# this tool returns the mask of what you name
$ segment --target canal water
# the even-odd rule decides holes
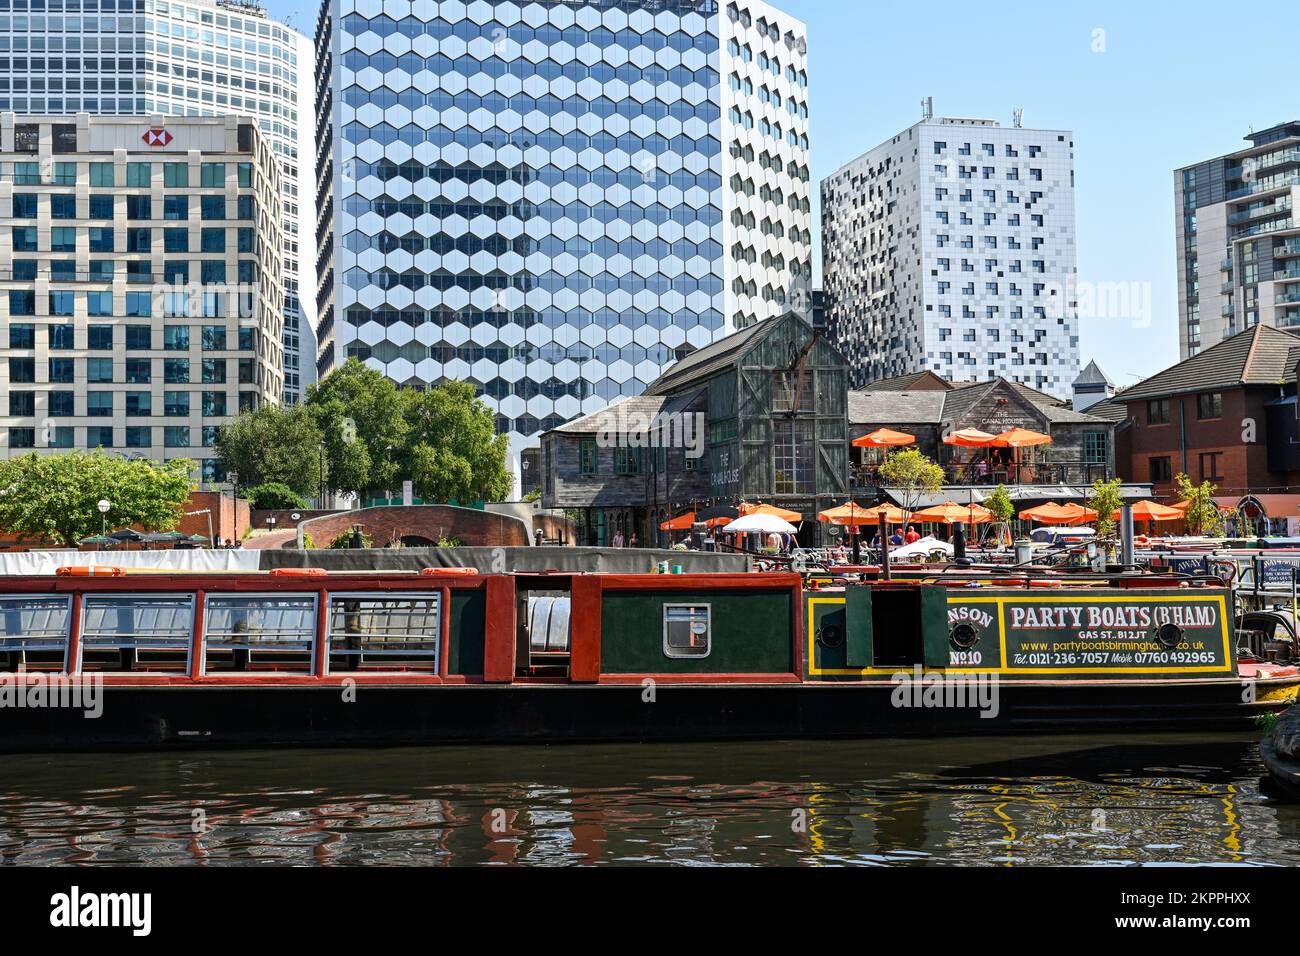
[[[0,790],[0,861],[7,864],[588,865],[971,865],[1188,863],[1250,865],[1300,863],[1300,811],[1262,793],[1254,735],[1178,736],[1139,741],[1110,737],[416,749],[5,757]]]

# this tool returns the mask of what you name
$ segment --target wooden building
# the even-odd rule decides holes
[[[546,433],[542,440],[543,505],[585,511],[588,543],[611,544],[615,529],[621,529],[626,543],[634,530],[642,544],[657,540],[662,519],[713,503],[768,502],[805,514],[807,544],[819,540],[815,513],[843,502],[848,494],[847,368],[843,357],[800,316],[789,314],[752,325],[682,358],[646,389],[646,394]],[[660,438],[653,438],[639,456],[628,449],[641,440],[617,429],[657,419]],[[703,446],[677,447],[690,435],[703,438]],[[641,471],[629,472],[638,456],[642,462]],[[680,424],[682,415],[692,416],[691,425]]]

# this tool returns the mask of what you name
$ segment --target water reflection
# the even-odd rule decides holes
[[[1262,796],[1254,738],[1180,736],[1127,745],[1112,737],[684,745],[230,753],[194,755],[115,755],[6,758],[0,789],[0,862],[21,864],[590,865],[594,864],[729,865],[992,865],[1198,862],[1224,864],[1300,863],[1300,811]]]

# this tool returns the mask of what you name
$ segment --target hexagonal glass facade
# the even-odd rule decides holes
[[[330,196],[321,231],[322,253],[335,267],[320,289],[320,373],[357,356],[401,384],[422,385],[452,378],[473,382],[518,451],[529,437],[641,391],[675,360],[675,349],[705,345],[741,324],[784,310],[796,270],[802,279],[810,248],[791,244],[808,227],[806,95],[802,25],[774,13],[745,15],[763,22],[763,41],[789,54],[764,91],[765,114],[743,115],[722,73],[730,59],[725,40],[744,31],[739,13],[731,18],[712,0],[658,0],[650,10],[628,2],[538,3],[336,0],[323,11],[317,38],[322,73],[318,98],[333,129],[320,162],[322,195]],[[747,174],[742,142],[765,135],[772,143],[761,176]]]

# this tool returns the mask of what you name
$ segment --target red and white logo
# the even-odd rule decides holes
[[[149,147],[165,146],[172,142],[173,136],[164,128],[154,128],[146,131],[141,138]]]

